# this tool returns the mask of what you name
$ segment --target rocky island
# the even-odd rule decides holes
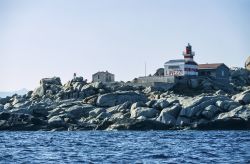
[[[250,72],[244,68],[231,70],[231,79],[229,87],[224,87],[218,86],[212,81],[202,79],[195,88],[190,87],[182,88],[177,84],[171,88],[166,89],[162,88],[133,85],[133,82],[116,82],[109,84],[105,84],[100,82],[88,83],[81,77],[76,77],[63,85],[59,77],[45,78],[40,81],[40,86],[24,95],[15,95],[0,99],[0,130],[21,130],[30,131],[42,130],[46,131],[75,130],[168,130],[185,129],[208,130],[233,130],[250,129]]]

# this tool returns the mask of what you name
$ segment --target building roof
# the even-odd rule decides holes
[[[216,69],[221,66],[223,65],[227,67],[228,68],[224,63],[213,63],[209,64],[200,64],[198,65],[198,69]]]
[[[164,63],[166,64],[170,64],[179,63],[183,63],[191,65],[199,65],[194,61],[187,61],[187,62],[183,59],[179,59],[175,60],[170,60]]]
[[[99,74],[106,74],[115,75],[107,71],[100,71],[94,74],[93,75],[93,76]]]
[[[183,59],[179,59],[175,60],[170,60],[164,63],[167,64],[169,64],[172,63],[170,64],[175,63],[184,63],[186,61]]]

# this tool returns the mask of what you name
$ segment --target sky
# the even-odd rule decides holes
[[[193,59],[198,63],[224,63],[230,67],[243,67],[246,59],[250,54],[250,0],[125,0],[27,0],[0,0],[0,91],[11,91],[26,88],[32,90],[38,86],[40,78],[59,76],[63,83],[73,78],[73,72],[91,81],[92,75],[98,71],[108,71],[115,74],[116,81],[128,81],[145,74],[145,62],[148,74],[154,74],[157,68],[163,67],[165,62],[172,59],[183,59],[182,52],[188,42],[192,45],[196,55]]]

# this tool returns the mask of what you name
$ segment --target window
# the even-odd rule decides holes
[[[168,66],[168,69],[180,69],[180,67],[176,65],[172,65],[174,66]]]
[[[222,76],[225,76],[225,73],[223,69],[221,73],[222,73]]]

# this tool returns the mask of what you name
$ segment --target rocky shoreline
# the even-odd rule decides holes
[[[195,89],[191,88],[186,88],[181,93],[177,86],[170,90],[164,90],[151,87],[135,86],[130,82],[118,82],[110,84],[97,83],[88,83],[81,77],[75,78],[63,85],[59,77],[41,79],[40,86],[24,95],[14,95],[10,97],[0,98],[0,130],[14,130],[33,131],[42,130],[46,131],[75,130],[175,130],[184,129],[207,130],[243,130],[250,129],[250,74],[245,68],[231,71],[231,84],[225,89],[215,85],[208,81],[203,81],[199,83],[199,87]]]

